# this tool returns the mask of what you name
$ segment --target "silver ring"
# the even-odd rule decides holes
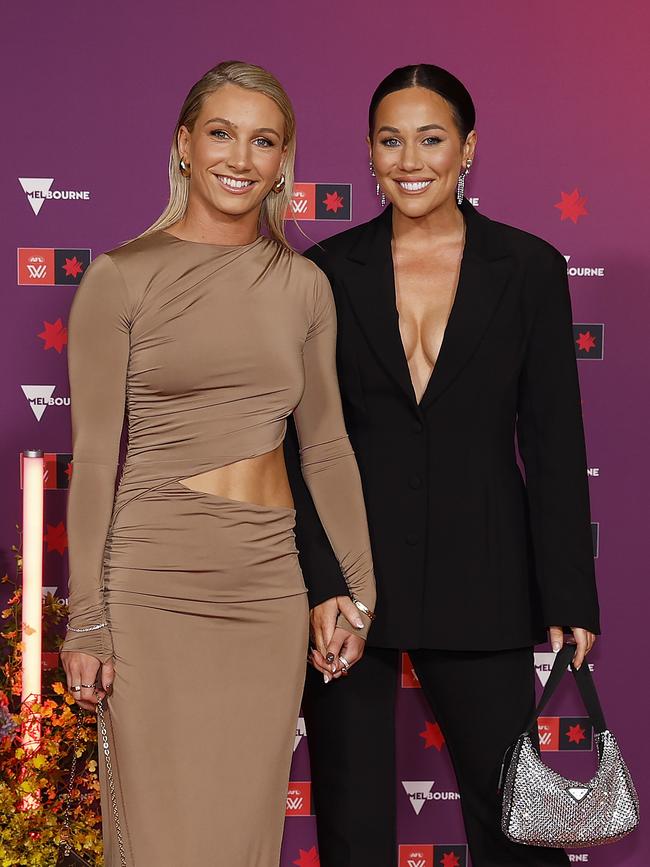
[[[339,659],[343,665],[344,669],[348,670],[350,666],[349,662],[347,660],[344,656],[340,655],[339,654]]]
[[[69,691],[76,692],[81,690],[81,685],[76,685],[78,686],[71,686]]]
[[[96,688],[95,684],[83,684],[82,682],[81,687],[83,688],[96,690]]]

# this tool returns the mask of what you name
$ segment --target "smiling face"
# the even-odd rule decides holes
[[[377,107],[372,135],[368,142],[377,180],[386,196],[399,211],[412,218],[425,216],[442,206],[455,207],[456,187],[459,175],[469,159],[473,159],[477,135],[473,130],[463,141],[449,103],[438,94],[426,88],[415,86],[391,93],[384,97]]]
[[[200,112],[191,131],[185,125],[180,128],[178,137],[179,151],[185,163],[190,165],[190,207],[208,214],[215,211],[234,217],[242,217],[260,211],[263,200],[282,176],[282,166],[286,151],[284,144],[285,126],[282,112],[274,100],[263,94],[228,83],[219,88],[204,99]]]

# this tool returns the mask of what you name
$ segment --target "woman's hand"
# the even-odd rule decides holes
[[[575,668],[579,669],[587,655],[593,647],[596,640],[595,634],[583,628],[577,627],[570,627],[574,637],[567,639],[567,643],[574,643],[576,646],[576,652],[572,661]],[[549,639],[551,643],[553,651],[557,653],[562,647],[565,639],[562,627],[554,626],[549,627]]]
[[[86,710],[95,711],[97,703],[110,691],[114,678],[114,669],[113,662],[109,661],[103,664],[93,656],[77,651],[61,651],[62,664],[67,678],[68,690],[79,705]],[[101,677],[97,677],[101,670]]]
[[[310,620],[312,647],[310,659],[315,668],[323,674],[325,683],[346,674],[353,664],[362,657],[366,640],[343,629],[335,627],[339,613],[343,614],[349,622],[362,628],[364,624],[359,611],[348,596],[338,596],[330,599],[313,608],[310,613]]]

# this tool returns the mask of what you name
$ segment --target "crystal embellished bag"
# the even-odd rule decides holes
[[[60,848],[56,867],[93,867],[93,865],[74,850],[70,842],[71,831],[70,824],[70,811],[76,767],[76,752],[80,726],[79,721],[76,728],[73,746],[73,755],[63,819],[63,824],[65,832]],[[103,700],[100,700],[97,705],[101,741],[100,750],[104,754],[111,801],[111,808],[113,813],[121,867],[127,867],[126,853],[120,824],[115,786],[110,755],[110,750],[107,729],[104,716]]]
[[[599,762],[597,773],[587,782],[566,779],[543,763],[537,746],[538,740],[534,735],[539,717],[566,670],[575,651],[575,645],[565,645],[558,653],[540,701],[527,728],[505,754],[498,788],[503,787],[502,830],[511,841],[526,845],[562,848],[592,846],[613,842],[629,834],[639,823],[639,805],[637,793],[614,736],[607,728],[590,670],[586,662],[577,670],[570,665],[593,727]]]

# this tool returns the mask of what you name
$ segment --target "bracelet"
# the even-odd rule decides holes
[[[87,627],[76,628],[69,625],[67,626],[67,630],[78,633],[83,633],[97,630],[109,625],[105,622]]]
[[[358,599],[352,596],[352,600],[355,606],[364,614],[368,617],[371,622],[375,619],[376,614]]]

